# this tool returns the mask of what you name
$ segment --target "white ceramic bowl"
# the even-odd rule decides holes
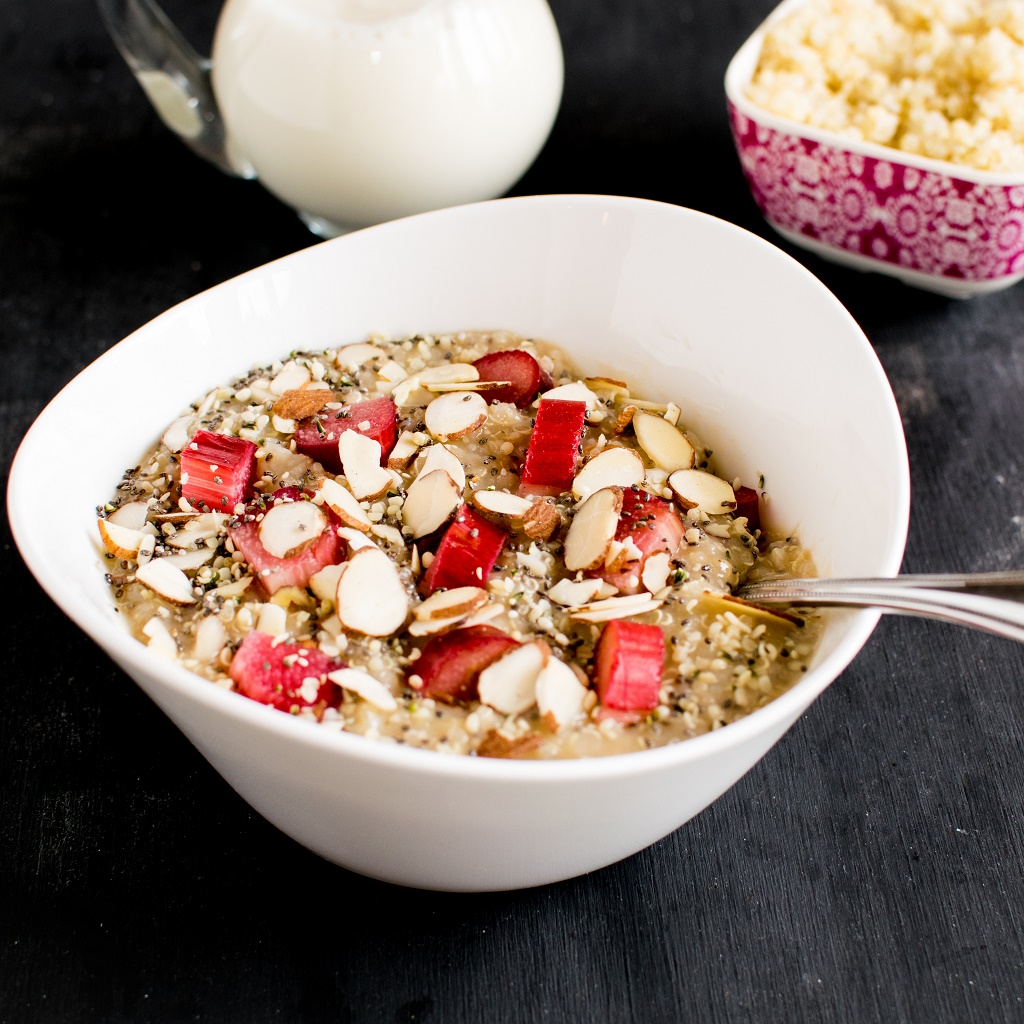
[[[567,349],[583,369],[631,379],[651,398],[680,402],[685,422],[711,443],[725,475],[767,481],[769,526],[798,533],[825,572],[848,576],[894,574],[900,567],[908,521],[909,474],[901,423],[887,380],[866,337],[836,299],[798,262],[749,232],[692,210],[641,200],[592,196],[549,196],[499,200],[410,217],[318,244],[190,298],[130,335],[76,377],[44,410],[19,448],[9,479],[8,509],[15,540],[29,568],[56,604],[150,695],[242,797],[279,828],[315,852],[356,872],[397,883],[446,890],[495,890],[532,886],[582,874],[635,853],[685,823],[749,770],[860,650],[877,622],[877,613],[834,613],[809,674],[774,703],[716,732],[666,748],[597,759],[541,763],[460,757],[411,749],[327,731],[213,685],[158,657],[126,634],[115,614],[96,546],[96,507],[184,405],[210,388],[298,347],[319,348],[362,339],[368,334],[502,327],[551,340]],[[68,423],[75,424],[76,451],[89,453],[76,467],[76,488],[59,502],[35,501],[39,472],[66,443]]]
[[[755,72],[767,29],[809,1],[784,0],[739,48],[726,70],[725,88],[734,143],[754,199],[768,223],[786,239],[832,262],[896,277],[908,285],[954,298],[967,298],[1009,287],[1024,277],[1024,174],[983,172],[966,166],[920,157],[881,145],[853,141],[835,133],[787,120],[754,105],[744,91]]]

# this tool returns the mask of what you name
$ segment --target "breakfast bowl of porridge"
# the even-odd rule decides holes
[[[906,451],[893,395],[871,347],[848,313],[809,272],[773,245],[713,217],[665,204],[595,195],[504,199],[412,217],[322,243],[249,272],[175,306],[113,347],[54,397],[23,440],[11,471],[7,505],[17,547],[47,595],[141,687],[248,803],[296,841],[345,868],[399,884],[446,890],[514,889],[576,876],[633,854],[687,822],[751,768],[862,648],[878,619],[874,612],[770,611],[734,596],[740,583],[790,576],[896,574],[901,561],[910,503]],[[56,503],[32,498],[38,467],[66,442],[70,421],[83,459],[75,490]]]
[[[833,262],[893,276],[910,285],[955,298],[966,298],[1014,285],[1024,272],[1024,0],[784,0],[736,53],[726,70],[725,87],[733,139],[753,198],[769,224],[789,241]]]

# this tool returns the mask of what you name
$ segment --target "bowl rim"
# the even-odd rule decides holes
[[[920,156],[877,143],[849,139],[835,132],[809,125],[777,115],[754,104],[743,91],[753,75],[766,32],[773,24],[814,0],[782,0],[747,38],[729,61],[724,78],[725,92],[728,102],[746,118],[782,134],[805,139],[839,150],[981,186],[1006,188],[1024,185],[1024,172],[996,172],[973,168],[967,165]]]
[[[666,202],[632,197],[564,193],[494,199],[436,210],[361,229],[278,257],[177,302],[129,333],[78,372],[41,410],[18,445],[8,477],[6,505],[13,539],[27,567],[55,605],[127,674],[126,667],[212,712],[232,718],[265,733],[391,769],[453,779],[472,779],[540,785],[646,774],[729,751],[773,730],[786,731],[860,652],[882,615],[876,610],[830,612],[844,618],[845,632],[831,652],[785,693],[728,726],[689,739],[652,749],[597,757],[535,761],[482,758],[407,747],[328,728],[286,714],[218,686],[151,651],[87,601],[69,602],[40,560],[46,540],[32,534],[31,502],[20,497],[31,493],[30,483],[44,450],[40,441],[45,421],[58,414],[66,393],[86,386],[123,347],[142,344],[151,326],[216,293],[269,274],[284,263],[316,260],[331,247],[347,246],[367,232],[402,231],[402,224],[462,216],[471,208],[558,206],[565,203],[655,209],[660,215],[681,219],[698,218],[783,262],[844,319],[872,367],[881,391],[900,472],[892,484],[898,510],[882,563],[890,575],[898,573],[904,555],[910,514],[910,469],[900,414],[883,367],[862,329],[834,294],[807,268],[779,247],[751,231],[716,216]],[[148,692],[148,687],[130,676],[132,682]]]

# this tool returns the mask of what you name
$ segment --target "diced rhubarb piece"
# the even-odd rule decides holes
[[[623,620],[612,620],[605,625],[595,652],[596,687],[602,706],[619,711],[635,711],[650,710],[658,706],[665,652],[664,634],[659,626],[636,623]]]
[[[541,399],[522,471],[520,493],[554,496],[571,489],[579,454],[579,448],[585,426],[586,402]]]
[[[485,392],[484,396],[490,403],[501,402],[512,403],[523,409],[532,402],[540,389],[543,375],[540,365],[531,354],[522,350],[506,350],[489,353],[474,361],[473,365],[479,371],[479,379],[483,381],[509,381],[509,386]]]
[[[427,596],[439,589],[452,589],[465,586],[486,587],[488,577],[508,537],[507,532],[468,506],[463,505],[444,534],[420,583],[421,592]]]
[[[386,466],[389,455],[397,440],[397,421],[395,405],[389,397],[382,397],[364,401],[323,413],[297,423],[293,436],[297,450],[316,460],[328,471],[338,474],[343,472],[338,447],[338,440],[344,431],[355,430],[381,444],[381,465]]]
[[[481,671],[508,651],[518,646],[518,641],[494,627],[486,625],[459,628],[433,637],[424,645],[420,657],[407,668],[407,681],[416,682],[410,677],[417,676],[421,682],[414,687],[426,696],[451,703],[478,699],[478,678]]]
[[[280,490],[270,497],[258,499],[249,505],[241,523],[229,529],[229,535],[237,550],[242,553],[260,587],[269,597],[284,586],[307,587],[312,576],[327,565],[337,564],[341,561],[346,549],[336,530],[336,520],[328,509],[329,525],[309,546],[284,559],[270,554],[261,542],[259,517],[267,510],[281,501],[305,500],[302,489],[290,486]]]
[[[338,708],[342,699],[342,688],[325,678],[328,673],[345,666],[339,658],[331,658],[316,648],[290,643],[275,643],[275,638],[266,633],[253,631],[246,635],[232,659],[228,671],[239,692],[248,697],[286,712],[297,713],[300,709],[317,705]]]
[[[210,511],[232,513],[236,505],[244,502],[250,497],[255,474],[257,445],[253,442],[237,437],[198,430],[180,453],[181,495],[194,506]]]
[[[673,555],[682,540],[684,529],[681,519],[670,503],[654,496],[645,490],[628,488],[623,491],[623,505],[614,539],[620,542],[628,540],[640,550],[642,558],[628,564],[624,570],[613,573],[598,573],[605,580],[618,588],[621,593],[630,594],[640,592],[643,565],[650,555],[663,551]]]
[[[745,486],[741,486],[735,489],[736,507],[733,513],[734,517],[746,517],[748,530],[752,532],[760,529],[759,502],[759,496],[755,489]]]

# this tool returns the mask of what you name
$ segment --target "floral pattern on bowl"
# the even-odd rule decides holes
[[[792,241],[812,248],[831,247],[875,263],[889,264],[889,271],[919,286],[957,296],[983,290],[973,286],[986,284],[1003,287],[1024,277],[1024,184],[995,187],[849,151],[759,125],[730,105],[730,122],[742,167],[757,206],[771,225]],[[940,279],[925,283],[917,275]]]

